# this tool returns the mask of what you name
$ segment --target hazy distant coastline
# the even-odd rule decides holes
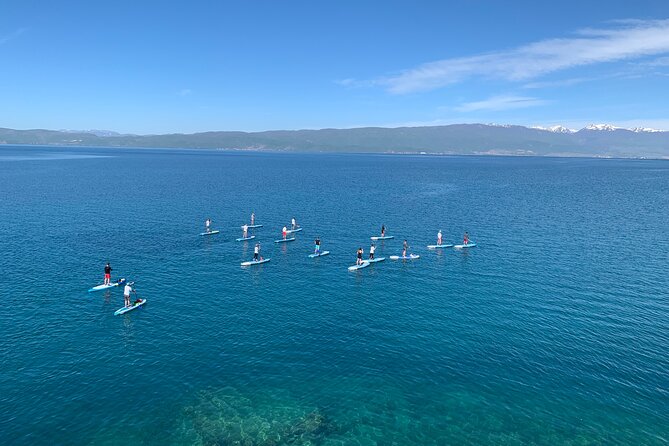
[[[339,152],[465,155],[621,157],[628,158],[669,158],[669,132],[649,129],[625,129],[604,125],[589,126],[577,131],[556,127],[546,129],[506,125],[476,124],[455,124],[442,126],[385,128],[375,127],[346,129],[286,130],[256,132],[218,131],[189,134],[139,135],[119,134],[107,131],[35,130],[17,130],[0,128],[0,144],[25,145],[92,146],[154,148],[183,148],[307,152]]]

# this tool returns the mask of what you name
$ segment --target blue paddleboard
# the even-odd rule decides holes
[[[330,252],[328,251],[324,251],[317,253],[313,253],[307,256],[310,258],[313,258],[322,256],[329,255]]]
[[[367,261],[363,261],[363,263],[359,265],[355,264],[357,265],[350,266],[348,267],[348,271],[355,271],[369,266],[371,262]]]
[[[146,299],[141,299],[140,302],[130,304],[132,305],[128,307],[123,307],[115,311],[114,315],[121,315],[128,312],[133,310],[142,306],[146,303]]]

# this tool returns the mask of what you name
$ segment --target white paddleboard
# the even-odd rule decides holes
[[[328,251],[324,251],[317,253],[313,253],[307,256],[310,258],[313,258],[322,256],[329,255],[330,252]]]
[[[140,307],[146,303],[146,299],[141,299],[140,302],[130,304],[132,305],[128,307],[123,307],[115,311],[114,315],[121,315],[128,312]]]
[[[303,228],[299,227],[301,228],[294,229],[290,229],[285,232],[289,233],[292,233],[299,232],[303,230]]]
[[[372,235],[371,240],[385,240],[392,239],[395,237],[393,236],[373,236]]]
[[[444,244],[440,245],[427,245],[428,250],[429,249],[446,248],[450,248],[454,246],[453,244]]]
[[[468,248],[475,247],[476,245],[476,243],[475,243],[469,242],[471,243],[465,244],[455,245],[454,248],[457,249]]]
[[[274,240],[275,243],[282,243],[294,241],[297,239],[294,237],[293,237],[291,238],[290,238]]]
[[[261,264],[268,262],[272,259],[268,258],[266,259],[264,259],[256,261],[252,260],[250,261],[246,261],[241,263],[241,266],[249,266]]]
[[[411,254],[408,256],[401,256],[393,255],[389,257],[392,260],[412,260],[420,258],[420,256],[415,254]]]
[[[253,235],[252,236],[246,237],[241,237],[236,239],[236,241],[245,241],[253,239],[257,236]]]
[[[247,228],[251,228],[250,229],[263,227],[263,225],[261,224],[256,224],[252,225],[247,225]]]
[[[348,269],[350,271],[355,271],[369,266],[371,262],[367,261],[363,261],[363,263],[359,265],[355,264],[357,265],[349,266]]]
[[[202,236],[205,236],[218,234],[221,232],[218,230],[214,230],[207,232],[203,232],[198,235]]]
[[[112,282],[108,285],[101,284],[93,287],[88,290],[89,293],[92,292],[104,290],[111,288],[117,287],[121,285],[124,285],[126,281],[125,279],[119,279],[118,281],[114,282]]]

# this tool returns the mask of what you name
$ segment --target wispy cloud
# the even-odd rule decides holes
[[[669,53],[669,20],[626,20],[612,23],[609,29],[584,29],[579,31],[572,37],[551,39],[534,42],[514,49],[467,57],[447,59],[428,63],[407,70],[395,76],[378,79],[374,83],[383,86],[393,93],[399,94],[431,90],[478,77],[518,82],[531,80],[546,74],[575,67],[600,63],[635,59]]]
[[[529,89],[550,88],[557,87],[565,87],[575,85],[580,83],[592,81],[597,80],[596,78],[570,78],[572,79],[567,79],[551,81],[543,81],[533,82],[523,85],[522,88]]]
[[[192,94],[192,90],[187,88],[185,89],[183,89],[178,92],[178,95],[183,97],[188,96]]]
[[[18,37],[26,31],[27,31],[27,28],[20,28],[7,35],[3,36],[0,37],[0,45],[2,45]]]
[[[481,101],[470,102],[464,103],[454,109],[459,112],[486,111],[498,111],[524,108],[542,105],[547,103],[547,101],[532,97],[513,95],[497,95]]]

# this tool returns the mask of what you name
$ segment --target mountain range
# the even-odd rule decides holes
[[[0,128],[0,144],[27,145],[98,146],[115,147],[192,148],[244,150],[331,152],[422,153],[481,155],[587,156],[608,157],[630,157],[669,158],[669,132],[646,128],[625,129],[605,124],[590,125],[577,131],[560,126],[544,128],[491,124],[454,124],[441,126],[388,128],[378,127],[308,130],[282,130],[257,132],[217,131],[190,134],[132,135],[100,130],[83,131],[63,130],[17,130]]]

